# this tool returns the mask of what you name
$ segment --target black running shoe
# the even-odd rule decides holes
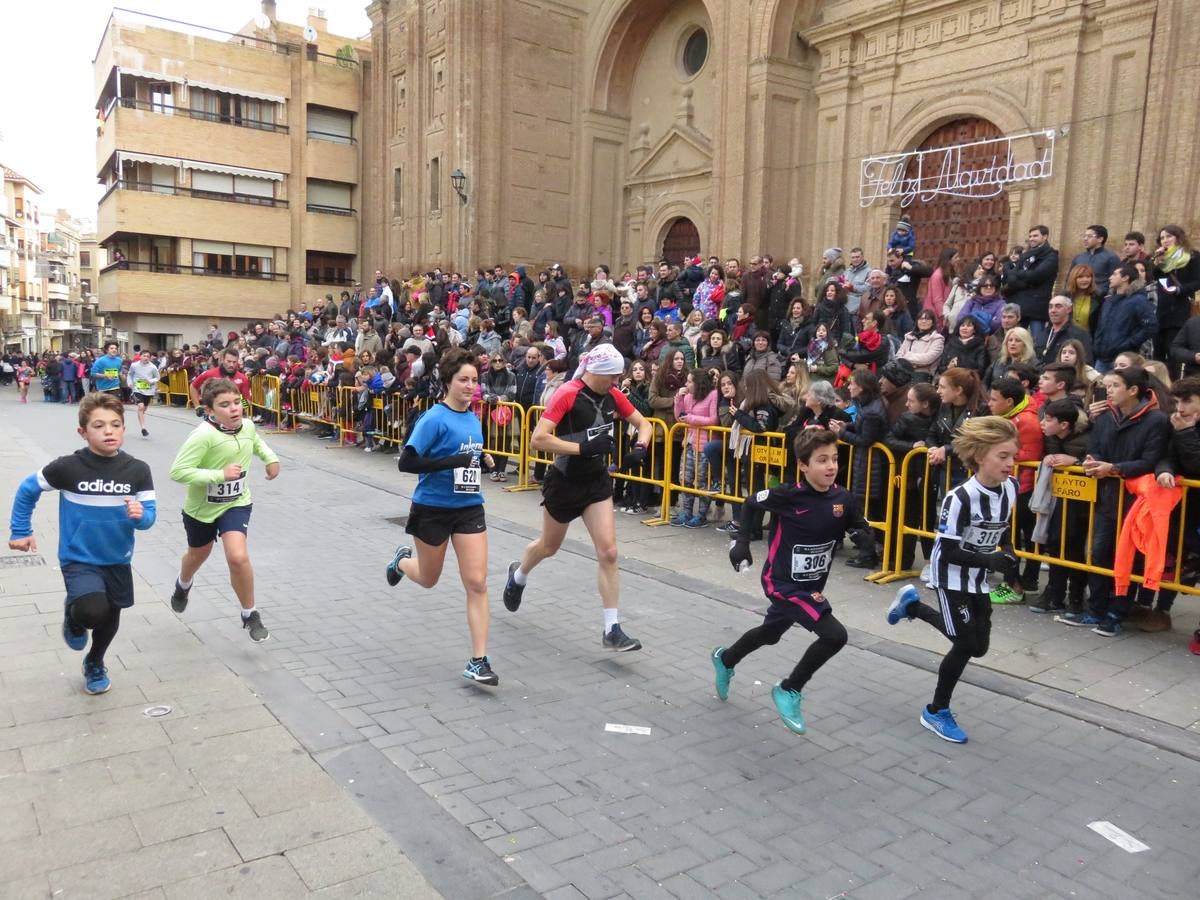
[[[149,432],[147,429],[143,428],[141,430],[141,435],[145,438],[149,437]]]
[[[507,611],[516,612],[521,605],[524,585],[518,585],[514,579],[514,575],[520,565],[519,561],[514,561],[509,565],[507,581],[503,593],[503,601]]]
[[[386,568],[385,576],[388,584],[393,587],[399,584],[403,577],[403,573],[399,567],[400,560],[411,557],[413,552],[412,547],[408,546],[401,546],[397,550],[392,560]]]
[[[470,659],[462,674],[464,678],[486,685],[495,686],[499,683],[498,677],[491,667],[489,660],[486,656],[478,660]]]
[[[178,614],[184,613],[188,603],[190,588],[186,589],[182,588],[177,581],[170,601],[173,611]]]
[[[609,631],[602,636],[602,646],[606,649],[618,652],[627,652],[643,649],[640,641],[630,637],[624,633],[618,623]]]
[[[247,617],[243,617],[243,628],[249,631],[249,635],[252,641],[257,643],[266,641],[269,637],[269,631],[262,622],[259,612],[255,610]]]

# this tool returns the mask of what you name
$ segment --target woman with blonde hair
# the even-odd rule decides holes
[[[1004,333],[1000,342],[999,352],[995,361],[988,370],[984,385],[989,388],[993,382],[1003,377],[1008,368],[1015,362],[1025,363],[1036,366],[1037,362],[1032,336],[1028,329],[1020,326],[1014,326]]]
[[[1063,294],[1072,299],[1072,323],[1090,334],[1094,329],[1098,310],[1108,285],[1097,285],[1092,269],[1088,265],[1079,264],[1070,269],[1064,282]]]

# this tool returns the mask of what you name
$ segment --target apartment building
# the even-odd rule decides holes
[[[46,306],[40,338],[41,349],[62,350],[75,350],[94,345],[87,340],[87,333],[83,325],[84,300],[81,290],[81,237],[82,225],[63,209],[58,209],[48,230],[42,232],[40,250],[38,256],[38,273],[44,284]]]
[[[107,265],[107,254],[104,248],[100,246],[93,227],[89,226],[80,236],[79,266],[80,284],[80,292],[82,303],[82,327],[85,343],[89,346],[102,347],[107,339],[113,337],[111,329],[107,329],[104,316],[99,309],[99,272]]]
[[[236,34],[114,9],[94,61],[98,119],[96,169],[105,190],[98,207],[96,238],[109,256],[93,287],[114,332],[126,334],[129,344],[169,348],[201,339],[211,321],[229,330],[351,286],[358,276],[362,70],[369,44],[329,33],[323,12],[312,9],[305,26],[278,21],[272,0]]]
[[[12,169],[0,165],[0,223],[0,328],[3,332],[5,349],[31,353],[42,349],[41,338],[42,319],[45,309],[45,284],[38,271],[38,256],[41,246],[39,202],[43,192],[32,181]]]

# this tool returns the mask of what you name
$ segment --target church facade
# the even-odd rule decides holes
[[[823,247],[862,245],[874,263],[902,210],[917,224],[919,256],[951,243],[971,254],[1021,243],[1030,225],[1048,224],[1054,245],[1073,250],[1087,224],[1106,223],[1116,243],[1129,227],[1151,234],[1167,221],[1200,232],[1200,168],[1191,163],[1199,110],[1182,86],[1194,83],[1200,22],[1183,0],[586,0],[375,0],[368,10],[372,23],[371,69],[365,76],[362,216],[361,257],[391,271],[560,262],[576,273],[605,262],[618,272],[666,255],[675,263],[685,254],[799,256],[813,267]]]

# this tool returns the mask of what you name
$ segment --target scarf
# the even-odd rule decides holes
[[[673,394],[686,385],[686,374],[673,371],[669,371],[665,376],[664,381],[665,388]]]
[[[243,425],[241,424],[235,429],[230,429],[223,425],[213,416],[206,414],[203,420],[219,431],[224,434],[237,435],[242,429]]]
[[[1182,246],[1177,244],[1163,259],[1159,265],[1159,270],[1164,273],[1168,273],[1184,267],[1190,262],[1191,254],[1185,250]]]
[[[808,344],[807,355],[807,362],[811,364],[817,364],[822,361],[829,345],[828,339],[819,339],[814,337]]]
[[[877,331],[873,332],[864,331],[858,334],[858,341],[859,345],[867,350],[872,351],[876,350],[880,346],[882,339],[881,333]]]

